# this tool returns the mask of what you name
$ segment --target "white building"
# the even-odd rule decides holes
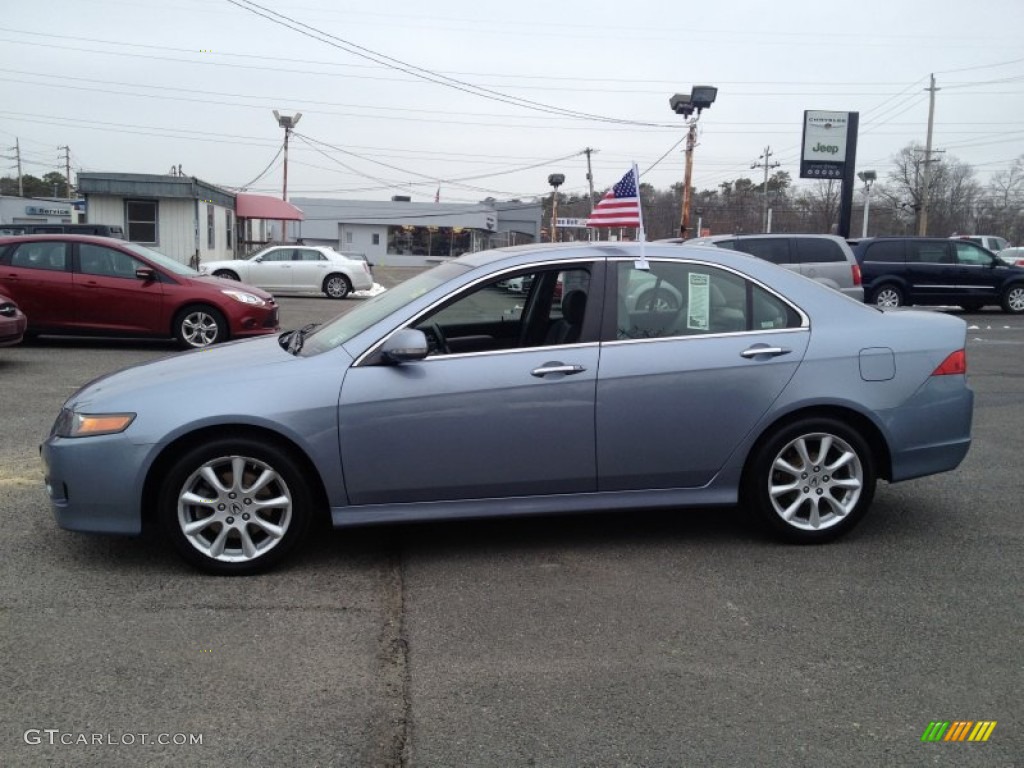
[[[183,263],[234,258],[237,246],[234,194],[194,177],[124,173],[81,172],[78,176],[78,191],[85,199],[85,216],[88,223],[121,225],[128,241],[148,246]]]
[[[353,201],[322,198],[297,198],[289,201],[305,214],[301,224],[290,227],[290,234],[309,244],[328,245],[340,251],[362,253],[371,263],[396,266],[429,264],[466,253],[502,246],[524,244],[539,241],[541,226],[541,203],[503,202],[490,200],[479,203],[415,203],[400,198],[389,201]]]

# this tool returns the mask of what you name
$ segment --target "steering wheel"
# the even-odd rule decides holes
[[[420,328],[427,338],[428,346],[430,354],[446,354],[450,353],[445,336],[440,325],[436,322],[430,322]]]

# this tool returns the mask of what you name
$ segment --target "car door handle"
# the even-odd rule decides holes
[[[763,346],[761,347],[752,347],[747,349],[740,353],[743,358],[753,358],[761,355],[778,356],[788,354],[792,351],[786,348]]]
[[[568,375],[572,375],[580,373],[587,369],[581,365],[569,365],[557,363],[549,363],[535,369],[530,374],[536,377],[542,377],[550,374],[554,374],[558,373]]]

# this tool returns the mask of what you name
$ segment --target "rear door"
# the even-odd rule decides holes
[[[780,298],[739,275],[710,265],[673,261],[651,261],[650,271],[667,282],[683,299],[677,312],[633,312],[623,324],[621,292],[628,290],[635,262],[623,260],[612,265],[618,280],[608,281],[596,400],[598,490],[604,491],[706,486],[779,395],[803,360],[810,333],[800,314]]]
[[[838,290],[853,287],[853,273],[851,264],[839,243],[828,237],[798,237],[791,239],[797,251],[801,274]]]
[[[320,291],[332,265],[330,261],[318,250],[311,248],[294,248],[294,259],[291,263],[291,284],[294,289]]]
[[[933,304],[956,303],[958,278],[958,270],[954,257],[952,240],[914,239],[907,244],[907,267],[916,302]]]
[[[28,319],[30,328],[61,327],[68,324],[74,316],[76,310],[71,269],[70,245],[60,241],[37,240],[17,244],[9,248],[0,258],[0,286],[5,294],[17,303]]]

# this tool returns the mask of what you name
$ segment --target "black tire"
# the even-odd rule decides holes
[[[201,570],[220,575],[251,575],[271,568],[292,552],[304,539],[313,515],[312,499],[298,465],[289,454],[271,443],[245,438],[225,438],[195,446],[177,460],[159,488],[158,513],[163,530],[184,559]],[[221,483],[220,489],[205,478],[211,469]],[[265,504],[270,500],[286,500],[278,504]],[[187,525],[193,526],[187,535],[183,527]],[[195,527],[201,521],[208,521],[208,525]]]
[[[981,310],[983,306],[983,304],[976,302],[964,302],[959,305],[963,311],[968,312],[977,312]]]
[[[658,290],[656,293],[652,291],[648,291],[641,295],[636,302],[636,306],[639,311],[674,312],[678,311],[679,307],[679,303],[676,297],[670,292],[663,290]]]
[[[872,299],[872,303],[881,308],[896,308],[905,305],[905,297],[902,290],[894,284],[887,283],[880,286],[873,291]]]
[[[1024,283],[1019,283],[1010,286],[1004,291],[1001,300],[1002,309],[1007,313],[1016,314],[1024,313]]]
[[[783,426],[758,446],[749,459],[744,475],[742,501],[775,536],[789,542],[804,544],[822,543],[842,536],[856,526],[868,511],[875,492],[876,473],[870,448],[862,436],[844,423],[830,418],[808,418]],[[805,461],[799,449],[802,444],[809,461]],[[840,464],[840,456],[853,454]]]
[[[349,280],[345,275],[335,273],[328,276],[324,281],[322,288],[323,292],[329,297],[335,299],[345,299],[353,289]]]
[[[223,314],[216,308],[206,305],[190,305],[180,310],[175,316],[173,322],[172,333],[182,347],[189,349],[203,348],[215,343],[226,341],[229,337],[228,324]]]
[[[240,281],[240,277],[234,272],[230,270],[223,270],[217,270],[212,274],[216,277],[227,279],[235,281]]]

